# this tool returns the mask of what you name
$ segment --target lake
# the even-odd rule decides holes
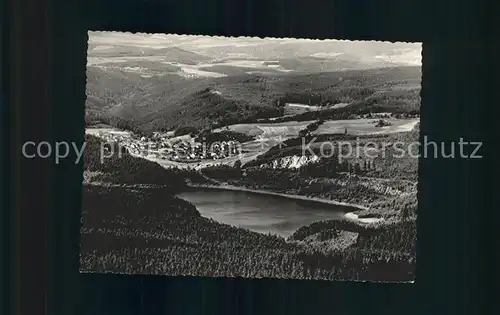
[[[251,192],[204,188],[197,188],[177,194],[177,196],[194,204],[202,216],[213,219],[219,222],[251,230],[256,232],[278,234],[286,238],[300,227],[317,221],[342,218],[346,211],[345,207],[282,197]]]

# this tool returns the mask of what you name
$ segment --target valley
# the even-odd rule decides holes
[[[312,175],[300,176],[301,170],[248,168],[245,175],[232,168],[223,170],[206,168],[207,172],[175,168],[164,168],[156,163],[124,153],[120,159],[116,154],[103,162],[99,161],[100,140],[88,134],[85,161],[82,242],[82,272],[95,272],[104,268],[109,272],[122,273],[234,276],[315,279],[335,280],[340,279],[382,281],[406,281],[412,279],[415,262],[415,221],[409,217],[404,218],[394,204],[403,202],[416,192],[412,183],[350,174],[327,175],[329,179]],[[255,202],[246,201],[246,206],[233,197],[225,197],[232,203],[237,202],[238,207],[220,205],[229,216],[227,220],[211,213],[210,199],[220,204],[224,200],[211,192],[207,197],[191,190],[215,187],[222,191],[238,190],[244,193],[253,192],[266,195],[276,194],[290,199],[288,208],[278,207],[285,222],[276,222],[276,226],[263,227],[250,222],[244,211],[254,211]],[[343,203],[346,214],[339,216],[337,210],[322,207],[315,220],[304,202],[315,199],[320,204],[332,199],[334,205]],[[275,229],[286,231],[287,238],[265,232]],[[382,212],[374,212],[376,203],[387,203]],[[364,204],[368,207],[352,207],[347,201]],[[298,180],[305,181],[294,187],[288,184]],[[193,257],[203,263],[191,264]],[[335,195],[326,194],[334,188]]]
[[[416,232],[418,177],[418,146],[420,131],[421,52],[419,44],[281,39],[236,38],[91,32],[87,65],[86,138],[87,147],[84,153],[82,250],[81,271],[228,277],[377,281],[393,282],[413,280],[416,261]]]

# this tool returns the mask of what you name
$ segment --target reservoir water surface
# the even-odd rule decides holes
[[[202,216],[213,219],[219,222],[251,230],[255,232],[277,234],[286,238],[300,227],[317,221],[342,218],[347,208],[333,205],[288,198],[280,196],[262,194],[251,192],[204,188],[197,188],[177,194],[177,196],[194,204]]]

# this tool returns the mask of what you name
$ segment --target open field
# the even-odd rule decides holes
[[[253,136],[258,136],[264,138],[277,137],[281,137],[285,138],[298,136],[300,130],[304,129],[306,126],[315,121],[304,121],[300,122],[294,121],[289,122],[275,123],[256,123],[240,124],[230,125],[223,128],[224,129],[228,129],[232,131],[238,132]],[[222,129],[215,129],[215,132],[222,130]]]
[[[304,104],[288,103],[284,105],[284,115],[296,115],[301,114],[305,112],[321,110],[321,107],[317,106],[313,106]]]
[[[347,127],[347,133],[351,135],[383,134],[402,132],[406,132],[412,130],[419,121],[418,117],[413,119],[384,119],[391,124],[390,126],[376,127],[377,119],[367,119],[345,120],[326,121],[321,125],[319,126],[317,130],[313,132],[314,135],[327,134],[343,133]]]
[[[324,134],[343,134],[346,127],[348,134],[353,135],[384,134],[411,131],[419,121],[418,117],[413,119],[386,119],[392,126],[376,127],[378,119],[359,119],[326,121],[319,126],[317,130],[311,133],[317,135]],[[300,131],[315,120],[309,121],[293,121],[278,123],[254,123],[230,125],[222,128],[254,136],[259,136],[264,138],[275,137],[281,137],[285,140],[291,137],[297,137]],[[223,129],[215,129],[216,132]]]
[[[115,129],[117,128],[86,128],[85,132],[90,135],[97,136],[100,134],[110,134],[123,135],[130,136],[131,134],[131,132],[130,131]]]

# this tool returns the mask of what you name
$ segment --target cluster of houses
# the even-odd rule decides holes
[[[130,134],[123,132],[99,132],[98,131],[97,136],[102,139],[109,142],[114,142],[118,143],[123,146],[127,147],[132,143],[132,139],[130,135]]]
[[[161,137],[154,135],[151,137],[143,137],[136,136],[126,132],[112,132],[99,132],[97,135],[102,139],[106,141],[118,143],[121,146],[126,148],[131,154],[138,155],[148,156],[153,157],[160,157],[160,154],[165,154],[165,151],[169,151],[170,146],[169,146],[167,137]]]
[[[359,115],[353,114],[348,118],[351,119],[369,119],[373,118],[388,119],[402,119],[419,118],[420,116],[419,114],[407,113],[369,113],[367,114]]]
[[[151,158],[164,159],[180,162],[198,162],[202,160],[219,160],[239,154],[241,151],[237,142],[232,141],[216,142],[209,144],[203,144],[198,142],[177,140],[173,141],[167,136],[159,134],[154,134],[150,137],[139,137],[126,133],[102,132],[97,135],[105,141],[112,141],[117,143],[121,146],[126,148],[131,154],[136,155],[146,156]]]
[[[193,162],[198,162],[202,160],[219,160],[242,153],[241,152],[240,148],[236,142],[232,141],[224,142],[215,142],[208,145],[197,142],[188,143],[190,142],[179,142],[173,145],[173,150],[170,155],[170,159],[174,161]]]

